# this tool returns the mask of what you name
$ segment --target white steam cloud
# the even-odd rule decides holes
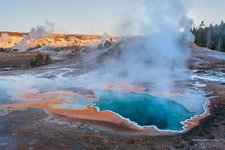
[[[49,34],[54,32],[54,28],[55,24],[51,22],[47,21],[46,20],[45,26],[38,26],[35,28],[31,28],[31,29],[28,36],[29,36],[28,38],[38,39],[42,39],[44,38],[44,34]]]
[[[31,28],[30,33],[29,31],[29,35],[25,36],[21,41],[20,44],[14,46],[13,49],[17,49],[20,52],[26,52],[30,47],[31,49],[31,46],[37,42],[37,40],[43,39],[45,38],[44,36],[45,34],[49,34],[54,33],[54,26],[55,24],[51,22],[47,21],[46,22],[44,26],[40,25],[42,26],[38,26],[35,28]]]
[[[103,72],[99,73],[102,76],[100,81],[98,80],[94,82],[116,82],[127,81],[131,83],[149,85],[149,90],[154,93],[164,93],[162,92],[171,93],[178,82],[187,81],[190,76],[189,71],[187,68],[187,60],[189,56],[189,51],[186,44],[193,41],[194,37],[190,31],[193,22],[187,16],[188,11],[185,7],[184,1],[178,0],[141,0],[143,1],[138,1],[137,8],[132,11],[136,13],[126,18],[130,18],[123,23],[120,30],[123,35],[124,32],[126,36],[133,36],[135,37],[123,40],[121,48],[121,54],[119,58],[112,58],[105,64],[105,68]]]

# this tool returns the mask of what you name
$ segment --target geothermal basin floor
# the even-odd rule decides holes
[[[190,64],[191,67],[195,73],[194,79],[200,82],[206,86],[201,86],[201,90],[209,92],[207,96],[211,103],[209,107],[211,115],[201,120],[200,124],[186,133],[176,135],[166,136],[128,135],[130,134],[114,134],[110,132],[100,130],[91,126],[84,125],[83,120],[76,119],[58,114],[52,114],[40,109],[31,108],[29,109],[12,111],[8,113],[3,111],[0,112],[0,149],[128,149],[147,149],[151,148],[156,149],[224,149],[225,145],[225,86],[223,78],[225,60],[222,59],[215,56],[216,54],[203,50],[192,50],[192,60]],[[121,126],[121,130],[128,130],[122,126]],[[73,122],[79,122],[79,125],[73,124]],[[100,123],[103,124],[108,125],[105,121]],[[206,58],[209,63],[204,63]],[[111,126],[117,127],[119,126],[111,124]],[[2,73],[3,76],[9,73]]]

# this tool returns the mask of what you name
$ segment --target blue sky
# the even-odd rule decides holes
[[[42,25],[48,20],[55,23],[55,27],[57,32],[64,33],[73,33],[96,34],[100,34],[113,32],[112,30],[116,24],[127,12],[131,11],[132,5],[133,0],[2,0],[0,3],[0,31],[29,31],[31,27],[34,27],[38,25]],[[225,21],[225,0],[188,0],[191,1],[190,5],[189,16],[193,18],[195,22],[195,24],[199,24],[200,20],[204,20],[208,23],[211,22],[216,23],[220,22],[223,18]]]

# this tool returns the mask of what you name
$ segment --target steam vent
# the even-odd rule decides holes
[[[146,150],[150,149],[163,150],[225,150],[225,22],[220,20],[225,19],[225,1],[214,1],[160,0],[90,1],[86,0],[66,1],[57,0],[51,1],[8,0],[0,2],[0,19],[1,23],[0,28],[0,150],[112,150],[137,150]]]

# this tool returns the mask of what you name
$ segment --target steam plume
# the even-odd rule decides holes
[[[30,34],[26,36],[21,40],[20,44],[14,46],[13,49],[18,49],[19,52],[24,52],[28,50],[34,43],[36,43],[37,39],[38,40],[46,38],[44,36],[45,34],[49,34],[54,32],[54,26],[55,24],[48,21],[47,20],[45,26],[38,26],[35,28],[31,28],[31,29],[29,33]]]
[[[168,92],[172,89],[176,81],[185,80],[189,77],[187,75],[186,60],[188,59],[189,55],[187,48],[184,43],[193,41],[193,37],[190,32],[191,26],[191,20],[187,18],[187,10],[184,6],[183,2],[179,0],[142,0],[137,11],[137,16],[133,16],[134,21],[129,24],[136,24],[136,28],[131,32],[135,31],[137,34],[143,37],[128,42],[124,48],[124,52],[122,55],[124,62],[120,64],[120,68],[128,72],[127,76],[131,81],[136,82],[148,82],[154,85],[153,91]]]
[[[171,92],[177,81],[186,81],[189,76],[189,72],[186,66],[186,63],[189,56],[189,52],[186,45],[188,42],[192,42],[194,38],[190,31],[193,22],[187,16],[187,8],[185,8],[184,1],[176,0],[141,0],[143,1],[138,1],[137,8],[132,11],[137,13],[128,17],[129,19],[122,23],[120,31],[125,31],[124,33],[129,36],[138,35],[133,38],[128,39],[123,42],[124,43],[121,47],[122,51],[120,58],[116,60],[113,58],[106,63],[107,71],[100,73],[105,75],[100,82],[104,82],[104,80],[113,82],[128,81],[134,83],[149,83],[152,92],[156,93],[159,92]]]

